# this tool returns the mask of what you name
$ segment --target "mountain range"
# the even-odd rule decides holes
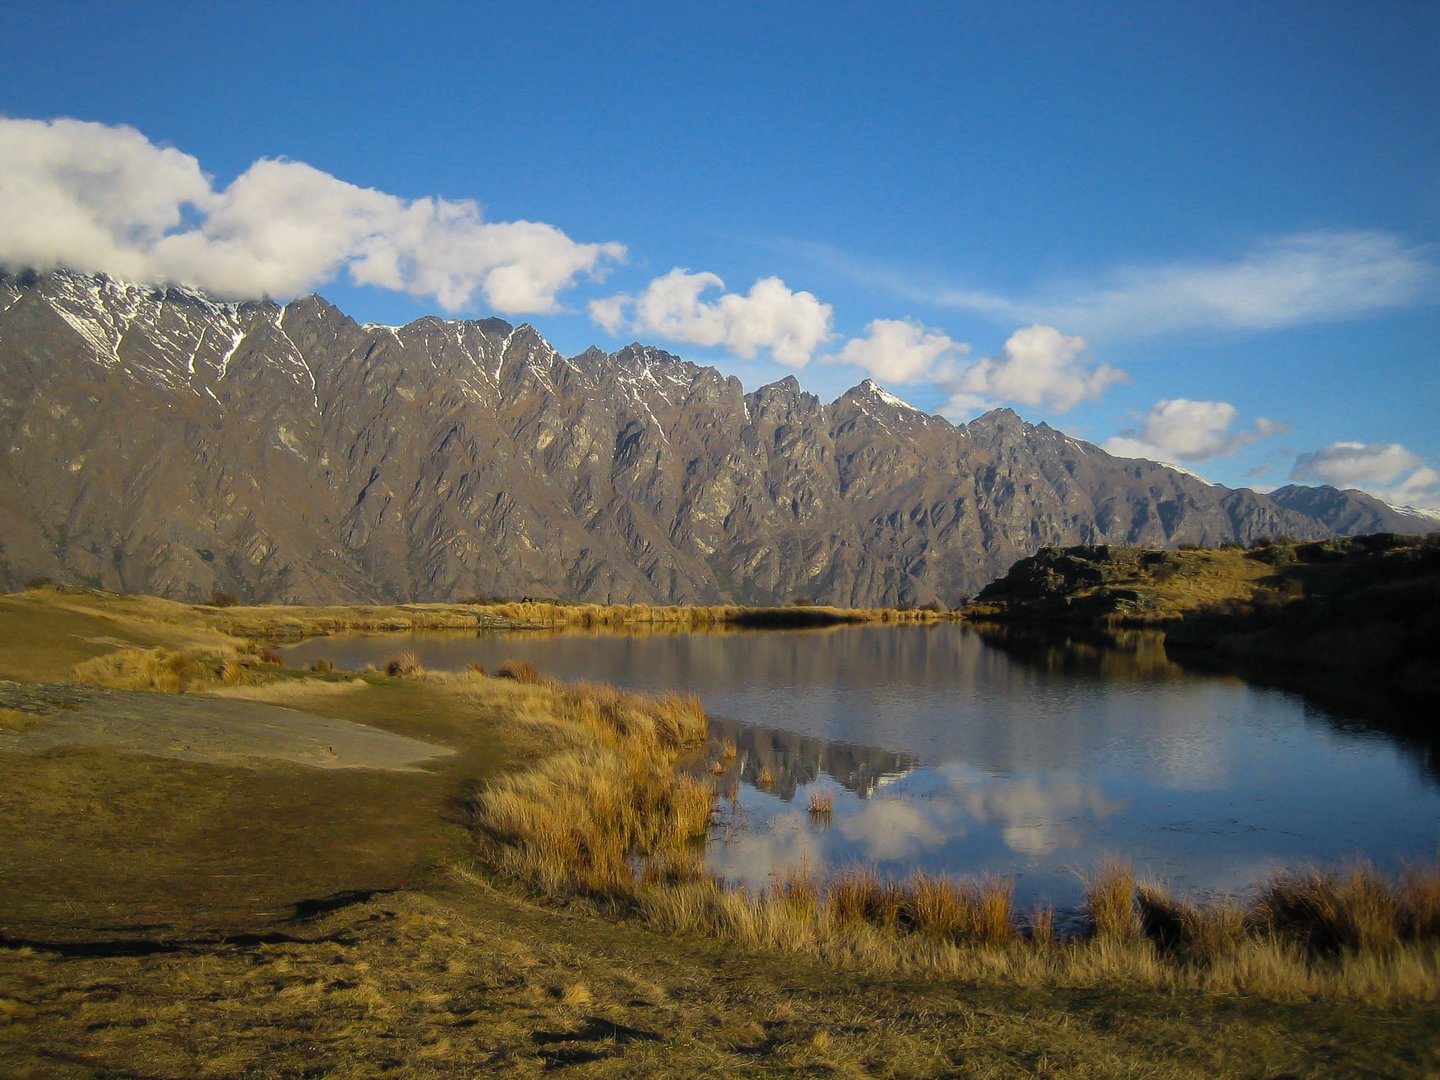
[[[0,275],[0,588],[12,590],[39,576],[200,601],[222,591],[249,601],[334,602],[455,600],[478,594],[613,602],[780,603],[799,597],[843,605],[958,603],[1039,547],[1082,543],[1169,546],[1346,533],[1434,531],[1435,519],[1397,510],[1361,492],[1287,486],[1267,495],[1221,487],[1160,463],[1119,457],[1001,408],[960,426],[913,408],[867,379],[827,405],[788,378],[746,393],[738,380],[644,344],[563,357],[530,325],[426,317],[401,327],[357,323],[321,298],[222,304],[197,291],[63,272]]]

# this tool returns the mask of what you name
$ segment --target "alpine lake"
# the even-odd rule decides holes
[[[1373,709],[1323,707],[1311,697],[1226,675],[1188,671],[1168,658],[1160,635],[1138,633],[1103,642],[979,632],[964,624],[942,623],[737,632],[396,634],[315,638],[284,649],[288,664],[305,666],[320,658],[354,670],[412,649],[428,670],[456,670],[475,663],[492,672],[507,660],[527,660],[545,674],[651,692],[694,691],[711,715],[712,747],[695,766],[713,775],[720,795],[708,845],[709,864],[725,880],[762,888],[778,874],[805,867],[816,875],[865,864],[896,878],[920,869],[957,878],[1012,880],[1017,910],[1053,904],[1061,913],[1079,908],[1087,875],[1114,861],[1194,898],[1241,894],[1280,870],[1363,861],[1391,871],[1440,857],[1440,757],[1434,744],[1389,733],[1364,718],[1388,707],[1366,691]],[[815,791],[833,799],[829,815],[808,811]]]

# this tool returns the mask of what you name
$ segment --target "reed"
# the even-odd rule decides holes
[[[833,815],[834,799],[833,791],[810,791],[808,802],[808,813],[817,818],[828,819]]]

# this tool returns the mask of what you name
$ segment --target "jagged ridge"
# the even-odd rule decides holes
[[[1427,523],[1331,490],[1320,507],[1215,487],[1155,463],[1112,458],[1098,448],[1000,409],[961,427],[912,409],[868,380],[826,406],[790,377],[746,394],[738,380],[645,345],[562,358],[530,325],[426,317],[402,327],[360,325],[320,298],[221,305],[198,293],[61,272],[0,277],[0,587],[15,588],[37,575],[72,578],[111,588],[204,600],[217,588],[251,600],[324,601],[456,599],[472,593],[546,595],[598,601],[779,602],[798,594],[837,604],[956,603],[1040,546],[1082,543],[1209,544],[1281,534],[1310,539],[1339,531],[1426,531]]]

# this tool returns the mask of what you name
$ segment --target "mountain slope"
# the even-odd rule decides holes
[[[530,326],[423,318],[401,328],[358,324],[321,299],[220,305],[189,289],[158,289],[62,272],[0,277],[0,588],[14,588],[39,575],[85,580],[105,587],[203,600],[216,588],[253,600],[453,599],[477,592],[613,601],[778,602],[800,593],[839,604],[958,602],[1039,546],[1072,543],[1209,544],[1281,534],[1310,539],[1369,519],[1216,487],[1155,463],[1118,458],[1002,409],[960,427],[916,411],[867,381],[826,406],[790,378],[746,394],[737,379],[642,345],[563,358]]]

